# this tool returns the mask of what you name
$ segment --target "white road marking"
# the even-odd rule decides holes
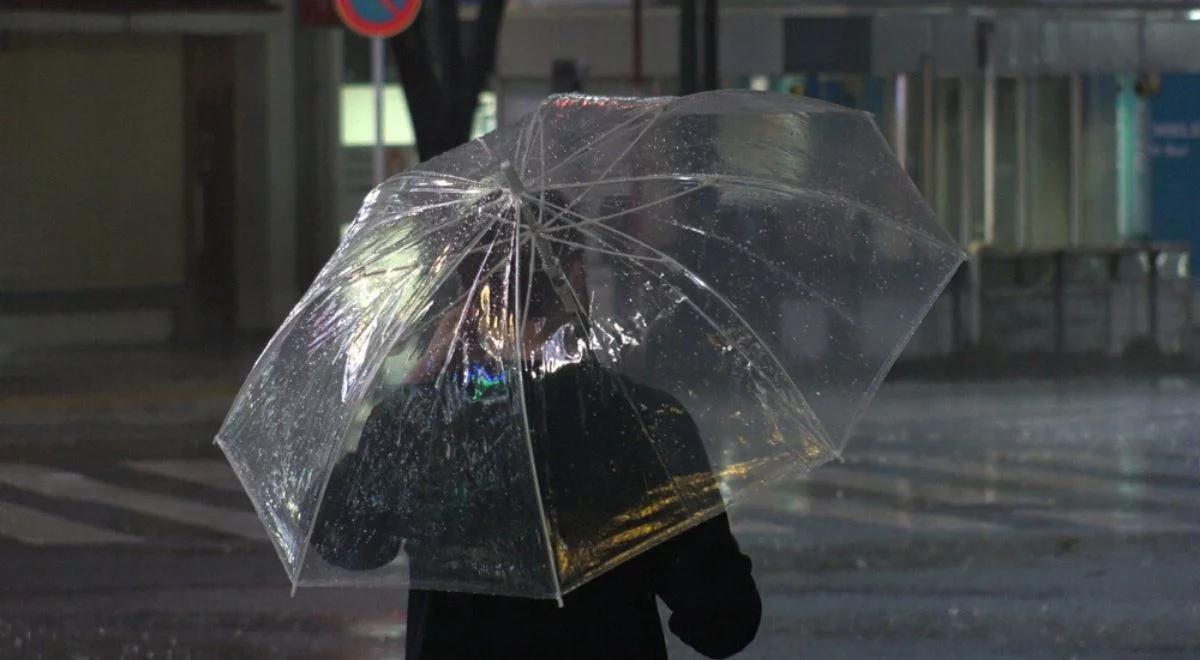
[[[814,498],[792,493],[769,491],[753,499],[754,505],[802,517],[827,518],[910,531],[920,530],[989,532],[1008,530],[1006,525],[987,522],[946,514],[906,511],[883,505],[861,502],[848,499]],[[783,533],[782,525],[769,528],[759,528],[759,532]],[[745,512],[745,521],[738,526],[750,523],[755,517],[752,509]]]
[[[866,491],[894,497],[903,500],[921,499],[933,502],[960,505],[995,504],[1033,506],[1044,503],[1045,500],[1011,493],[990,485],[976,487],[939,483],[918,478],[887,475],[826,465],[816,469],[804,478],[805,482]]]
[[[0,502],[0,536],[10,537],[26,543],[40,545],[84,545],[141,542],[140,538],[66,519],[34,509],[7,502]]]
[[[165,495],[140,491],[110,484],[72,472],[19,463],[0,464],[0,482],[18,488],[46,496],[103,504],[223,532],[244,538],[258,540],[265,538],[264,528],[253,513],[228,509]]]
[[[926,456],[916,456],[894,452],[873,451],[863,457],[875,464],[927,471],[975,479],[991,485],[997,482],[1023,483],[1058,492],[1113,497],[1125,500],[1150,502],[1193,509],[1200,506],[1200,494],[1188,490],[1157,486],[1132,479],[1112,479],[1054,470],[1034,468],[983,459],[977,461]]]
[[[232,469],[225,461],[201,459],[199,460],[147,460],[129,461],[124,464],[137,470],[157,475],[194,483],[218,489],[241,493],[242,488]]]
[[[1100,528],[1121,534],[1155,533],[1168,532],[1200,532],[1200,527],[1161,515],[1142,512],[1128,512],[1105,510],[1064,510],[1046,509],[1044,510],[1021,510],[1014,512],[1020,515],[1067,523],[1074,525]]]

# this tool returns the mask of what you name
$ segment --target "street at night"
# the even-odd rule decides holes
[[[1139,378],[935,383],[907,380],[885,384],[840,461],[761,491],[731,511],[738,540],[752,558],[765,607],[759,634],[742,658],[843,657],[1188,657],[1200,641],[1200,577],[1193,568],[1200,536],[1200,442],[1200,382],[1182,377]],[[395,590],[299,589],[295,594],[239,484],[209,439],[219,424],[247,360],[211,360],[144,351],[69,354],[76,376],[67,383],[38,375],[61,371],[62,358],[7,357],[0,479],[0,657],[91,658],[402,658],[406,596]],[[698,657],[667,634],[673,657]]]

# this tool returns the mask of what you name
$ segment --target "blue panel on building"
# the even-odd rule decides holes
[[[1150,154],[1152,165],[1151,203],[1152,207],[1151,235],[1154,240],[1190,243],[1193,255],[1200,254],[1200,74],[1176,74],[1163,76],[1161,91],[1150,102]]]

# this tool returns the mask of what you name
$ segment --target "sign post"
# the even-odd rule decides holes
[[[375,123],[375,141],[373,157],[373,171],[376,186],[386,178],[385,137],[384,129],[386,52],[384,40],[403,32],[415,21],[421,6],[421,0],[334,0],[334,6],[343,23],[354,32],[371,40],[371,61],[372,83],[374,87]]]
[[[384,38],[374,36],[371,40],[371,63],[372,81],[374,92],[375,143],[373,153],[373,176],[375,185],[381,184],[386,177],[385,160],[385,57]]]

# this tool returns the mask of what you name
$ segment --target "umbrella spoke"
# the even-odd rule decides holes
[[[541,238],[613,256],[652,262],[668,263],[668,257],[647,257],[614,250],[606,250],[583,244],[555,238],[549,235],[555,232],[576,229],[582,231],[582,227],[641,210],[703,188],[703,184],[698,186],[640,206],[604,216],[590,218],[550,203],[546,205],[562,212],[556,218],[571,215],[581,220],[571,225],[557,225],[546,230]],[[801,280],[793,274],[785,271],[760,255],[754,253],[730,239],[721,235],[694,228],[672,220],[666,220],[667,224],[693,232],[698,232],[707,237],[730,245],[746,256],[765,265],[774,274],[784,277],[806,291],[814,298],[845,320],[852,321],[849,312],[839,304],[820,293],[815,287]]]
[[[407,328],[403,334],[398,338],[396,343],[399,343],[412,336],[420,332],[439,321],[443,320],[445,314],[451,312],[469,299],[469,292],[462,292],[445,305],[435,312],[428,314],[424,320]],[[490,277],[500,270],[505,264],[501,263],[494,266],[485,273],[480,276],[483,279]]]
[[[958,249],[955,243],[934,236],[913,224],[894,219],[890,214],[869,204],[858,201],[839,193],[798,186],[781,181],[774,181],[758,178],[722,174],[695,173],[686,175],[650,175],[634,177],[625,177],[548,185],[543,189],[557,191],[579,188],[590,189],[595,186],[624,185],[635,183],[670,182],[697,182],[742,187],[791,198],[800,197],[831,202],[865,214],[875,221],[943,250],[948,248]]]
[[[779,265],[763,256],[754,252],[733,239],[711,230],[700,229],[674,220],[652,217],[652,219],[724,244],[737,251],[743,256],[755,262],[760,264],[775,276],[781,278],[803,290],[838,316],[847,322],[854,323],[853,319],[849,311],[841,304],[821,293],[817,287],[799,278],[797,273],[782,269]]]
[[[599,227],[641,247],[662,258],[667,265],[690,280],[709,294],[736,319],[741,326],[753,339],[772,363],[780,378],[788,385],[790,390],[810,416],[812,410],[803,394],[799,389],[782,363],[753,327],[729,300],[711,287],[695,273],[669,255],[637,238],[607,225],[599,225]],[[734,349],[741,355],[751,369],[757,372],[768,382],[774,380],[745,351],[732,337],[730,332],[699,307],[692,298],[667,279],[665,275],[650,268],[639,260],[629,259],[636,267],[653,275],[680,297],[685,302]],[[828,450],[837,455],[818,421],[813,417],[812,422],[816,425],[814,434]],[[587,230],[580,230],[610,247],[616,247],[595,233]]]
[[[525,143],[524,153],[518,153],[516,161],[520,167],[519,171],[523,173],[528,164],[529,157],[535,138],[541,145],[540,153],[544,153],[544,114],[541,110],[545,103],[544,101],[531,118],[529,126],[529,136],[527,141],[521,140]],[[522,143],[518,142],[518,152]],[[542,166],[544,171],[544,159]]]
[[[646,113],[650,117],[646,123],[624,148],[604,169],[596,178],[602,179],[635,148],[662,114],[661,108],[657,108]],[[569,210],[590,194],[596,185],[590,185],[565,207]],[[592,146],[594,149],[595,141]],[[543,184],[545,177],[543,175]]]
[[[482,240],[495,222],[490,222],[473,236],[466,249],[453,257],[454,263],[448,266],[430,283],[425,287],[419,287],[414,293],[413,298],[417,298],[422,292],[434,293],[444,285],[452,275],[456,274],[458,267]],[[389,343],[389,348],[405,338],[411,335],[409,328],[412,324],[401,324],[395,331]],[[347,370],[351,369],[352,365],[348,360],[346,366]]]
[[[398,175],[401,177],[428,177],[432,179],[439,179],[454,180],[474,186],[482,186],[485,184],[481,181],[457,175],[421,169],[417,168]]]
[[[636,419],[641,430],[644,438],[651,446],[658,462],[676,495],[677,501],[681,503],[686,501],[672,472],[669,468],[653,435],[646,424],[639,408],[623,380],[619,378],[615,379],[630,410]],[[593,332],[591,323],[581,311],[585,307],[572,286],[568,282],[564,288],[570,297],[570,301],[562,300],[563,306],[573,314],[583,331],[585,348],[596,364],[601,364],[593,346]],[[563,291],[556,287],[556,294],[563,298]],[[532,244],[532,251],[537,251],[536,242]],[[532,283],[532,268],[530,280]]]
[[[635,255],[630,253],[607,249],[586,244],[554,237],[544,233],[539,239],[595,253],[628,259],[634,259],[656,263],[666,263],[666,260],[660,257],[654,256]]]
[[[522,384],[516,388],[523,428],[528,461],[534,494],[543,537],[547,560],[554,589],[560,605],[562,604],[562,591],[559,579],[559,567],[554,550],[550,525],[542,495],[532,437],[531,428],[525,397],[525,388]],[[524,359],[524,328],[521,324],[520,278],[521,269],[520,254],[521,223],[517,222],[514,227],[512,242],[516,274],[517,272],[515,310],[517,318],[513,320],[516,332],[514,339],[516,350],[517,383],[523,383]],[[531,261],[529,286],[532,288],[533,268],[535,264]],[[537,247],[531,242],[531,260]],[[507,297],[508,285],[506,280],[504,288]]]
[[[469,308],[469,304],[463,304],[454,328],[451,334],[451,341],[445,359],[436,379],[436,385],[440,386],[452,359],[455,348],[461,341],[465,347],[465,342],[460,336],[461,330]],[[497,270],[507,262],[505,261],[495,265],[492,270],[485,274],[483,270],[492,251],[499,240],[499,235],[493,235],[477,272],[465,296],[466,301],[470,301],[474,296],[479,283],[491,276],[492,272]],[[495,225],[494,221],[488,225],[488,229]]]
[[[562,231],[568,231],[574,228],[600,223],[634,213],[642,211],[687,195],[707,187],[707,184],[703,183],[697,186],[623,210],[600,216],[588,217],[572,210],[569,206],[564,208],[545,201],[545,205],[550,207],[560,212],[550,222],[569,215],[579,219],[575,224],[562,224],[545,229],[547,233]]]
[[[423,227],[415,233],[411,234],[404,233],[390,243],[374,247],[369,241],[358,249],[358,253],[373,252],[378,260],[394,250],[400,250],[414,245],[439,232],[466,221],[471,216],[470,212],[459,215],[451,215],[450,219],[442,221],[428,227]],[[384,240],[389,237],[389,230],[396,225],[404,223],[411,223],[418,215],[430,210],[469,203],[474,200],[454,200],[452,201],[423,207],[407,209],[392,216],[386,216],[380,220],[378,225],[371,227],[372,232],[379,235],[378,240]],[[499,197],[474,208],[475,212],[482,215],[485,209],[489,209],[501,202]],[[339,247],[339,253],[343,248]]]
[[[573,152],[556,162],[550,169],[545,171],[545,175],[551,175],[561,167],[571,162],[578,157],[594,149],[600,144],[638,121],[654,115],[662,114],[663,105],[648,108],[636,114],[606,131],[590,141],[581,146]],[[653,123],[653,118],[647,123]]]

